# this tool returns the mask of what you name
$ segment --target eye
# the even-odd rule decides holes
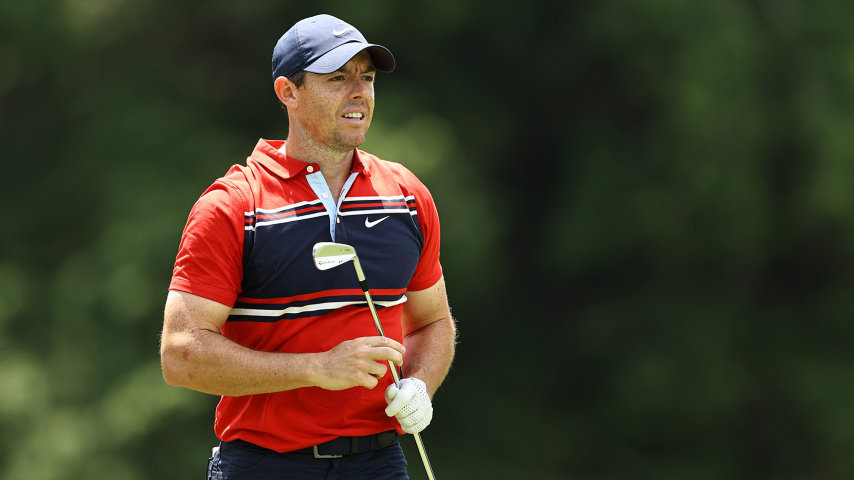
[[[372,82],[375,80],[374,76],[370,75],[365,75],[364,77],[363,75],[363,80],[367,81],[368,82]]]
[[[328,80],[333,81],[339,81],[344,80],[344,76],[342,75],[335,75]]]

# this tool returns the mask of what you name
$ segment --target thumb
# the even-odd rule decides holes
[[[388,405],[385,410],[386,415],[390,417],[397,416],[400,411],[409,404],[416,393],[416,384],[410,379],[401,379],[399,390],[396,389],[395,394],[395,398]]]
[[[388,386],[385,392],[385,397],[387,404],[392,402],[392,401],[397,395],[399,391],[399,388],[393,383]]]

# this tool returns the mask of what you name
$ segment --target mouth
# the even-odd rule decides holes
[[[366,116],[363,112],[349,112],[340,116],[347,121],[353,123],[360,123],[365,120]]]

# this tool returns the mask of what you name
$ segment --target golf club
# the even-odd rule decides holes
[[[376,328],[380,336],[385,336],[369,291],[367,282],[354,247],[346,244],[329,242],[319,242],[313,246],[312,254],[315,266],[320,270],[326,270],[334,268],[351,261],[353,262],[359,284],[363,291]],[[429,480],[435,480],[432,469],[419,433],[417,432],[412,434],[414,438]],[[392,362],[388,361],[395,385],[399,387],[400,381],[397,369]]]

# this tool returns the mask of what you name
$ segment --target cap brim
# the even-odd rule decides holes
[[[357,41],[343,44],[329,51],[304,68],[305,71],[318,74],[329,74],[339,69],[360,52],[367,49],[377,70],[385,72],[392,72],[395,67],[395,61],[393,56],[388,49],[380,45],[363,43]]]

